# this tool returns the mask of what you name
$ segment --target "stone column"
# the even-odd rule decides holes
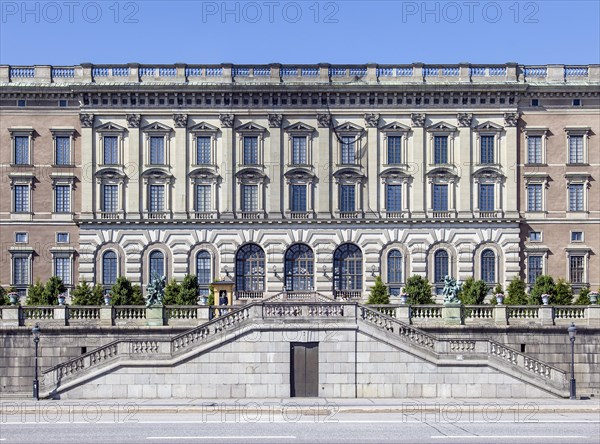
[[[267,168],[267,175],[269,182],[267,190],[268,200],[266,208],[268,212],[268,217],[276,219],[282,218],[282,200],[285,184],[282,178],[283,173],[282,152],[282,134],[281,129],[283,118],[282,114],[269,114],[268,117],[270,138],[269,136],[269,147],[265,146],[265,164]]]
[[[221,122],[222,140],[222,146],[220,152],[221,156],[219,163],[220,172],[222,179],[220,197],[221,195],[221,204],[220,213],[222,218],[231,220],[234,216],[235,206],[235,198],[234,194],[235,186],[235,162],[237,162],[235,151],[235,143],[233,129],[235,118],[234,114],[221,114],[219,117]]]
[[[506,175],[505,192],[501,194],[505,197],[504,213],[506,218],[518,218],[517,196],[519,192],[518,185],[518,166],[517,162],[518,146],[518,138],[517,125],[519,117],[519,113],[515,112],[513,113],[507,113],[504,115],[505,123],[505,147],[501,152],[502,158],[500,160]]]
[[[318,137],[316,141],[314,156],[315,171],[316,175],[319,179],[316,185],[315,196],[315,208],[318,219],[330,219],[332,212],[332,191],[334,186],[332,172],[332,156],[331,129],[332,119],[330,114],[317,114],[318,128]]]
[[[94,217],[94,211],[100,211],[100,208],[94,208],[94,202],[96,202],[95,183],[94,173],[97,160],[94,152],[95,148],[93,127],[94,119],[94,115],[88,114],[80,114],[81,134],[81,162],[82,172],[81,195],[81,217],[84,219],[90,219]]]
[[[381,202],[378,183],[379,181],[379,169],[380,161],[378,145],[378,128],[381,115],[372,113],[373,114],[365,114],[365,125],[367,128],[367,153],[366,158],[362,160],[362,166],[367,161],[367,183],[363,209],[366,218],[379,218],[381,206]]]
[[[457,118],[459,124],[458,147],[458,151],[456,161],[459,171],[458,193],[457,200],[457,213],[459,218],[471,218],[473,214],[473,203],[471,199],[473,186],[471,178],[472,176],[474,158],[471,158],[471,137],[472,133],[471,126],[473,115],[470,113],[458,113]]]
[[[175,129],[175,142],[170,144],[170,164],[173,172],[174,180],[174,185],[172,199],[172,213],[174,219],[186,219],[188,215],[187,201],[188,191],[187,169],[188,161],[187,136],[187,126],[188,116],[185,114],[175,114],[173,117]]]
[[[415,171],[413,179],[412,194],[412,200],[411,205],[413,218],[424,218],[426,205],[425,200],[427,183],[425,179],[426,165],[429,161],[426,155],[426,140],[424,128],[426,118],[426,114],[414,113],[411,116],[413,137],[412,135],[413,146],[411,151],[410,148],[408,152],[412,154],[412,159],[409,153],[408,162],[415,166]]]
[[[128,166],[125,171],[130,171],[136,174],[136,177],[129,177],[126,186],[127,191],[125,203],[126,207],[125,210],[127,219],[140,219],[142,206],[140,200],[142,195],[141,188],[143,186],[140,174],[141,166],[143,162],[141,155],[140,144],[140,132],[141,114],[127,114],[126,118],[128,126],[128,158],[127,160]]]

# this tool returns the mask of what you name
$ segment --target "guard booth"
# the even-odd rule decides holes
[[[235,285],[233,281],[230,277],[226,277],[224,280],[218,281],[213,282],[212,285],[214,289],[214,305],[222,305],[220,301],[222,297],[226,297],[226,304],[222,304],[230,306],[233,305],[233,293]],[[221,315],[226,313],[215,313],[215,315]]]

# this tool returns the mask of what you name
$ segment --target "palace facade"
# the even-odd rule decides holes
[[[600,66],[460,65],[235,65],[82,65],[67,67],[0,67],[0,162],[2,169],[0,216],[2,263],[0,281],[23,292],[36,280],[58,275],[71,288],[83,279],[110,287],[121,274],[144,287],[155,273],[180,280],[188,273],[197,275],[205,295],[211,281],[228,276],[234,280],[237,300],[262,298],[281,292],[317,292],[338,297],[364,298],[379,274],[396,296],[410,275],[423,275],[439,290],[444,276],[483,279],[490,287],[519,276],[531,284],[540,273],[568,280],[575,289],[600,286],[599,112]]]

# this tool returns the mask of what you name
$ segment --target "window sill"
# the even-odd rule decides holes
[[[591,165],[587,162],[583,162],[571,163],[570,162],[565,164],[565,165],[569,167],[570,166],[589,166]]]
[[[74,168],[75,166],[75,164],[74,163],[71,163],[67,164],[51,164],[51,167],[54,168]]]
[[[15,168],[22,167],[33,167],[34,165],[30,163],[24,164],[18,164],[12,163],[8,166]]]

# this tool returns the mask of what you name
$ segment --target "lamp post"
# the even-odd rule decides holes
[[[576,399],[576,382],[574,374],[574,345],[577,331],[576,327],[573,322],[569,328],[568,326],[568,331],[569,337],[571,344],[571,369],[570,392],[570,399],[572,400]]]
[[[32,330],[33,339],[35,347],[34,372],[33,389],[33,398],[39,401],[39,392],[38,369],[38,346],[40,338],[40,329],[37,323],[36,323]]]

